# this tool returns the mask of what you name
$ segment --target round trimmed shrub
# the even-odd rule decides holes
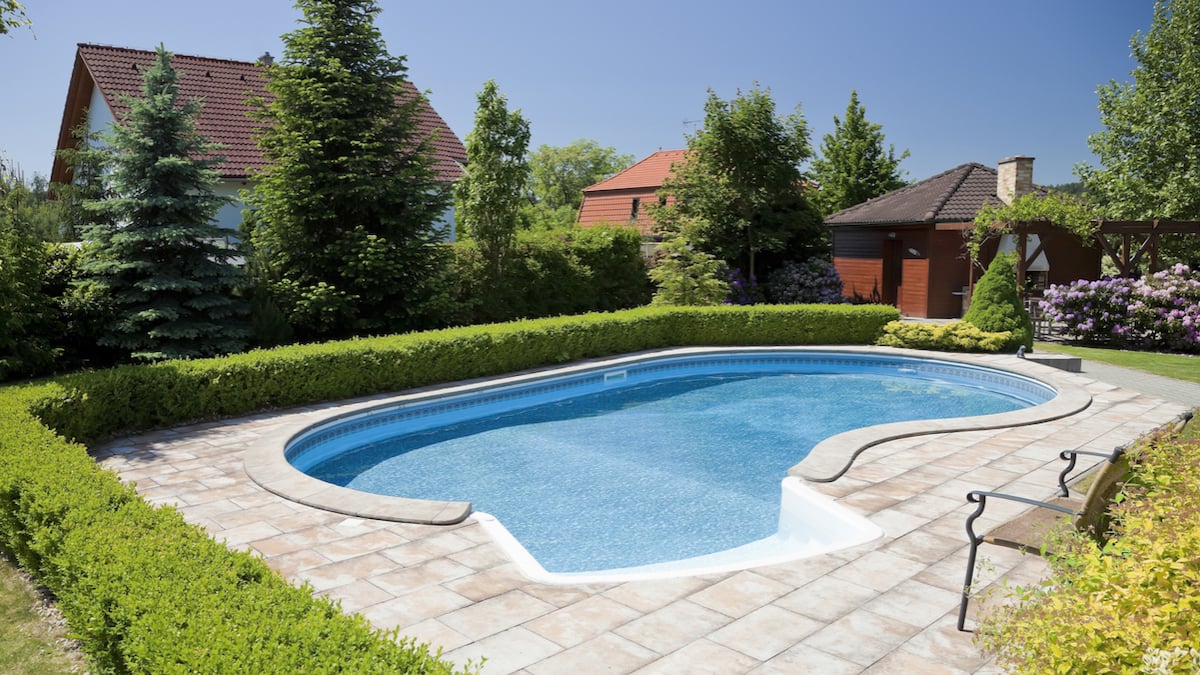
[[[963,320],[974,325],[983,331],[991,333],[1011,332],[1012,336],[1001,349],[1014,350],[1023,344],[1027,349],[1032,348],[1033,329],[1031,320],[1018,294],[1016,282],[1015,255],[997,255],[974,288],[968,312],[963,316]]]

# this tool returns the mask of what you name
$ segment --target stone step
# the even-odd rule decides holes
[[[1077,373],[1081,371],[1081,358],[1064,354],[1050,353],[1030,353],[1028,352],[1023,355],[1026,360],[1048,365],[1069,372]]]

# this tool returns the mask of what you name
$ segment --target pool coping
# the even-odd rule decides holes
[[[518,384],[608,367],[619,367],[647,359],[715,353],[790,351],[884,355],[940,360],[1007,371],[1039,381],[1057,391],[1055,398],[1038,406],[1001,414],[876,425],[844,432],[821,441],[787,473],[814,482],[832,482],[846,472],[860,454],[874,446],[892,440],[928,434],[1025,426],[1062,418],[1088,408],[1093,398],[1084,388],[1070,381],[1063,372],[1010,355],[957,354],[870,346],[783,346],[693,347],[668,348],[539,368],[508,375],[418,388],[399,393],[348,402],[305,415],[266,434],[261,443],[245,452],[244,469],[251,479],[266,490],[297,503],[346,515],[391,521],[435,525],[448,525],[460,523],[473,513],[470,502],[425,500],[370,494],[320,481],[298,470],[286,460],[284,449],[291,438],[309,428],[338,419],[360,415],[374,409],[499,386]]]

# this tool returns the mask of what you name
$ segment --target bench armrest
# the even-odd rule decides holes
[[[975,534],[973,527],[974,523],[984,512],[988,497],[1021,503],[1037,507],[1050,509],[1068,515],[1078,515],[1079,511],[1060,505],[1024,497],[989,491],[974,490],[967,494],[967,502],[979,504],[975,510],[967,519],[965,525],[970,542],[977,543],[981,542],[981,537]]]
[[[1075,468],[1077,460],[1080,455],[1094,456],[1104,458],[1110,461],[1115,461],[1124,451],[1124,447],[1116,447],[1112,453],[1104,453],[1092,451],[1078,450],[1065,450],[1059,453],[1059,457],[1063,460],[1067,462],[1067,466],[1059,473],[1058,482],[1061,497],[1069,497],[1069,490],[1066,484],[1068,476]]]

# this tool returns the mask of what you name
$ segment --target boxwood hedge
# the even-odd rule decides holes
[[[343,614],[334,603],[288,583],[254,555],[225,548],[169,507],[153,507],[90,458],[84,444],[118,435],[199,420],[497,374],[568,361],[670,346],[797,344],[871,344],[898,312],[889,306],[810,306],[651,308],[319,344],[293,346],[212,359],[163,363],[73,374],[45,382],[0,388],[0,548],[58,597],[59,604],[98,672],[138,673],[207,672],[359,672],[446,673],[453,669],[428,648],[372,628],[361,616]]]

